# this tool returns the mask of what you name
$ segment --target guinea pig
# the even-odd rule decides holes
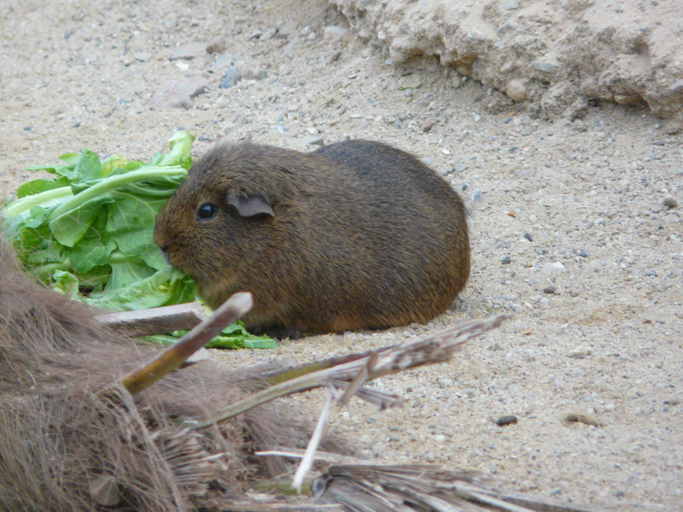
[[[289,329],[304,332],[336,332],[348,330],[385,328],[417,322],[424,323],[446,310],[466,284],[470,270],[470,249],[464,204],[458,195],[437,173],[406,152],[378,142],[350,139],[306,153],[264,145],[219,143],[193,165],[188,176],[156,218],[155,241],[173,265],[195,278],[201,297],[214,309],[237,290],[251,291],[254,298],[254,309],[243,318],[247,327],[254,330]]]

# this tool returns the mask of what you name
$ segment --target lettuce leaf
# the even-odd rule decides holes
[[[156,154],[149,162],[126,159],[117,155],[103,159],[91,150],[64,154],[59,157],[63,164],[52,166],[37,166],[29,169],[54,174],[54,179],[39,178],[22,184],[16,192],[17,199],[9,203],[2,211],[6,230],[26,270],[51,287],[76,299],[105,310],[120,311],[156,307],[196,300],[196,286],[191,278],[168,264],[160,250],[152,241],[156,215],[186,176],[192,162],[191,150],[194,137],[186,131],[178,131],[169,139],[169,152]],[[242,326],[231,326],[224,334],[224,340],[214,340],[214,345],[226,348],[248,347],[271,348],[275,342],[267,338],[251,336]],[[163,339],[177,339],[172,335]]]

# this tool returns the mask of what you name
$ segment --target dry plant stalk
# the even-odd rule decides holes
[[[153,361],[141,368],[127,375],[121,380],[121,384],[131,393],[137,393],[152,385],[179,368],[196,352],[202,348],[216,336],[228,325],[234,322],[251,309],[253,302],[251,294],[247,292],[241,292],[233,295],[211,315],[193,328],[176,343],[159,354]]]
[[[170,332],[178,330],[191,329],[207,317],[200,303],[194,302],[139,310],[109,313],[95,315],[96,320],[108,328],[129,336],[143,336]]]
[[[311,363],[302,367],[287,369],[267,379],[280,382],[224,409],[210,420],[192,425],[193,430],[203,428],[235,416],[252,408],[280,397],[329,385],[352,382],[361,374],[363,383],[377,378],[426,365],[448,361],[456,351],[471,339],[499,326],[508,316],[498,315],[482,321],[472,321],[423,338],[416,341],[386,347],[376,350],[329,360]],[[293,379],[283,380],[280,375],[295,375]],[[359,392],[362,388],[358,382],[355,386]],[[309,374],[308,369],[314,370]]]
[[[456,512],[496,511],[501,512],[590,512],[586,507],[569,506],[519,494],[502,492],[485,486],[478,474],[470,471],[451,471],[435,466],[411,465],[339,465],[330,467],[325,474],[313,482],[313,493],[319,502],[341,503],[349,510],[364,510],[376,512],[415,511]]]

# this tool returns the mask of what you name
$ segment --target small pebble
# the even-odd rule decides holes
[[[501,264],[506,265],[511,263],[511,257],[509,256],[505,256],[501,258]]]
[[[568,413],[563,416],[562,422],[566,424],[580,423],[589,426],[598,427],[602,427],[605,425],[594,417],[586,414],[578,413]]]
[[[169,55],[168,59],[172,61],[181,60],[190,60],[202,56],[207,50],[207,46],[203,43],[189,43],[189,44],[174,48]],[[135,54],[136,59],[138,54]]]
[[[505,92],[512,100],[517,101],[523,101],[527,99],[528,93],[526,85],[526,81],[519,79],[512,79],[507,84]]]
[[[242,78],[241,73],[235,65],[231,65],[226,71],[220,81],[219,88],[226,89],[232,87],[238,83]]]
[[[134,58],[138,61],[141,62],[145,62],[151,59],[151,54],[147,52],[138,52],[134,54]]]
[[[533,238],[531,234],[529,233],[524,233],[523,237],[529,241],[533,241]]]
[[[518,418],[516,416],[512,415],[505,415],[507,416],[502,416],[495,420],[495,423],[499,426],[506,426],[510,425],[515,424],[518,422]]]
[[[670,198],[666,198],[663,200],[663,204],[666,208],[670,209],[674,209],[678,207],[678,203],[675,199],[668,197]]]
[[[543,292],[547,294],[556,294],[557,290],[557,288],[556,287],[551,285],[544,288],[543,287]]]
[[[433,127],[435,123],[435,121],[431,119],[424,122],[423,121],[422,128],[421,126],[422,131],[426,133],[430,132]]]
[[[225,42],[221,40],[217,40],[209,44],[206,48],[206,52],[209,54],[219,54],[225,52],[226,48]]]
[[[581,249],[577,251],[578,256],[585,258],[589,256],[588,252],[586,251],[587,250]]]
[[[560,262],[552,262],[554,263],[549,263],[544,266],[544,270],[548,271],[549,272],[561,272],[565,270],[565,266]]]
[[[471,195],[471,200],[473,201],[477,201],[481,200],[481,191],[478,189],[477,189],[473,191]]]
[[[590,348],[582,347],[578,347],[567,355],[567,357],[574,359],[584,359],[592,355],[592,351]]]
[[[344,27],[339,26],[335,25],[329,25],[323,28],[323,34],[324,38],[330,40],[334,41],[338,41],[348,36],[350,31]]]
[[[312,137],[308,137],[305,141],[306,144],[309,145],[323,146],[324,145],[324,141],[322,137],[318,136],[314,136]]]

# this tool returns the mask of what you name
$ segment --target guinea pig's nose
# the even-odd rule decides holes
[[[169,247],[169,244],[163,244],[165,245],[160,245],[159,247],[167,263],[170,263],[168,251]]]

